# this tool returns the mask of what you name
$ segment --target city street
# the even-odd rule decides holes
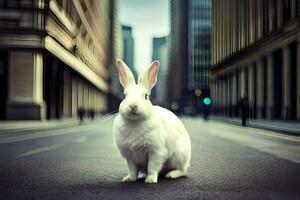
[[[256,199],[300,199],[300,181],[299,177],[300,167],[300,142],[299,137],[281,134],[263,130],[238,126],[215,121],[206,122],[198,118],[183,118],[184,123],[191,136],[192,144],[192,163],[187,177],[174,180],[162,179],[156,184],[146,184],[142,179],[136,182],[130,182],[122,183],[122,178],[127,174],[127,166],[113,145],[112,134],[112,120],[97,120],[93,123],[80,126],[53,130],[1,137],[0,142],[0,200],[19,199],[125,199]]]

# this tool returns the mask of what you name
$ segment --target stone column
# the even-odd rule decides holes
[[[296,1],[300,1],[298,0],[292,0],[290,1],[291,15],[293,19],[296,15]]]
[[[211,95],[212,106],[216,105],[215,104],[215,83],[214,85],[215,82],[213,77],[211,77],[210,82],[210,97]]]
[[[282,117],[287,120],[290,119],[291,109],[291,101],[290,97],[291,95],[290,91],[291,87],[291,79],[290,56],[290,49],[288,45],[283,48],[283,61],[282,80],[282,94],[283,94],[282,98],[283,102],[282,111]]]
[[[215,77],[214,82],[214,103],[215,113],[217,111],[218,105],[218,82],[217,77]]]
[[[6,119],[29,119],[34,120],[45,119],[45,104],[43,100],[43,56],[41,52],[17,51],[11,51],[9,54],[9,84],[8,97]]]
[[[232,51],[231,51],[232,53],[236,52],[237,48],[235,47],[237,47],[236,42],[237,44],[237,28],[236,21],[234,20],[232,23],[232,27],[233,25],[232,30]],[[237,12],[236,8],[232,8],[233,10],[232,15],[232,19],[237,19],[236,18],[237,14]],[[236,4],[236,1],[233,1],[234,4]]]
[[[263,16],[262,7],[262,3],[261,1],[257,1],[257,7],[256,7],[258,15],[258,20],[257,35],[258,39],[257,37],[258,41],[262,36],[263,32]]]
[[[218,114],[219,110],[219,97],[220,99],[219,92],[219,81],[217,76],[216,78],[216,84],[215,89],[216,87],[215,95],[216,95],[215,99],[216,105],[216,111]]]
[[[216,31],[215,27],[216,23],[215,18],[216,14],[215,7],[215,2],[212,0],[211,3],[211,7],[212,5],[211,11],[213,14],[211,16],[211,43],[211,57],[212,65],[216,64],[215,63],[215,55],[216,55],[214,51],[215,51],[216,47],[215,49],[215,31]]]
[[[263,67],[263,63],[261,59],[259,59],[256,64],[257,65],[256,72],[256,82],[257,80],[256,86],[256,90],[257,100],[256,104],[257,114],[257,118],[262,118],[263,114],[262,113],[263,109],[263,105],[264,97],[263,98],[264,92],[264,78],[263,80],[264,74]]]
[[[269,22],[270,20],[269,25],[269,31],[271,32],[275,29],[276,25],[274,19],[274,17],[276,17],[276,7],[275,4],[277,3],[271,0],[269,0],[270,7],[269,14],[270,15]]]
[[[226,113],[226,81],[224,77],[223,76],[222,85],[222,99],[223,105],[222,103],[223,111],[224,116]]]
[[[267,119],[269,119],[269,120],[273,118],[274,98],[274,70],[273,59],[273,55],[271,54],[270,53],[267,57],[267,65],[266,69],[267,81],[267,98],[266,115]]]
[[[223,91],[224,91],[222,78],[220,77],[219,83],[219,87],[220,97],[219,96],[220,101],[219,105],[220,113],[223,114],[223,106],[224,102],[223,95]]]
[[[232,111],[234,114],[235,117],[235,110],[237,109],[235,109],[237,105],[237,100],[236,102],[237,96],[237,92],[236,87],[237,89],[236,82],[236,73],[233,73],[232,78],[232,90],[231,88],[232,92]]]
[[[227,98],[229,98],[228,107],[229,111],[229,115],[232,116],[232,76],[230,73],[228,76],[228,93],[229,97]]]
[[[241,76],[240,81],[240,91],[241,97],[244,97],[246,94],[246,88],[245,90],[246,85],[245,82],[246,84],[245,69],[243,69],[243,66],[240,72],[240,78]]]
[[[297,95],[296,94],[297,98],[297,119],[300,120],[300,37],[297,42],[297,67],[296,69],[297,73],[297,77],[296,82],[297,80],[297,85],[296,89]]]
[[[248,76],[248,96],[250,105],[251,113],[251,117],[253,116],[253,112],[254,98],[255,87],[254,80],[254,68],[253,64],[251,64],[249,65]]]
[[[73,118],[77,117],[77,113],[78,109],[77,110],[78,104],[78,100],[77,95],[78,97],[78,91],[77,78],[74,78],[73,76],[72,81],[72,117],[75,117]]]
[[[229,82],[229,78],[227,74],[226,76],[225,83],[225,87],[226,101],[226,115],[229,115],[230,111],[229,113],[230,103],[230,95]]]
[[[283,1],[278,1],[277,4],[277,27],[281,27],[283,23],[283,11],[282,13],[283,9],[283,5],[284,6],[282,2]]]
[[[215,13],[216,19],[215,17],[216,22],[215,29],[215,49],[216,47],[215,51],[216,55],[215,56],[215,64],[219,62],[220,58],[220,22],[219,24],[220,19],[219,15],[221,14],[219,12],[220,8],[219,10],[220,5],[215,0],[214,2],[216,6],[215,5],[216,9],[215,7],[216,15]]]

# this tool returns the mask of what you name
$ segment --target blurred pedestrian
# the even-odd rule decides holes
[[[239,107],[241,111],[242,117],[242,125],[245,126],[246,126],[247,120],[248,122],[249,114],[250,107],[249,102],[249,100],[247,96],[242,97],[244,98],[241,97],[239,104]]]
[[[85,113],[83,108],[78,108],[77,114],[79,119],[80,124],[82,124],[83,120],[84,114]]]
[[[95,113],[94,109],[90,109],[89,113],[89,117],[90,116],[93,121],[94,119]]]
[[[208,120],[210,112],[211,106],[211,99],[209,97],[205,97],[202,102],[203,112],[203,114],[204,120]]]
[[[209,118],[210,111],[210,107],[208,105],[204,105],[203,110],[203,114],[204,120],[208,120]]]

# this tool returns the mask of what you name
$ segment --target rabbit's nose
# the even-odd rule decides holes
[[[130,109],[133,110],[137,110],[137,105],[129,105]]]

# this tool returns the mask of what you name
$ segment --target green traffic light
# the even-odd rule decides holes
[[[206,98],[205,97],[203,101],[205,105],[210,105],[211,103],[211,99],[207,97]]]

